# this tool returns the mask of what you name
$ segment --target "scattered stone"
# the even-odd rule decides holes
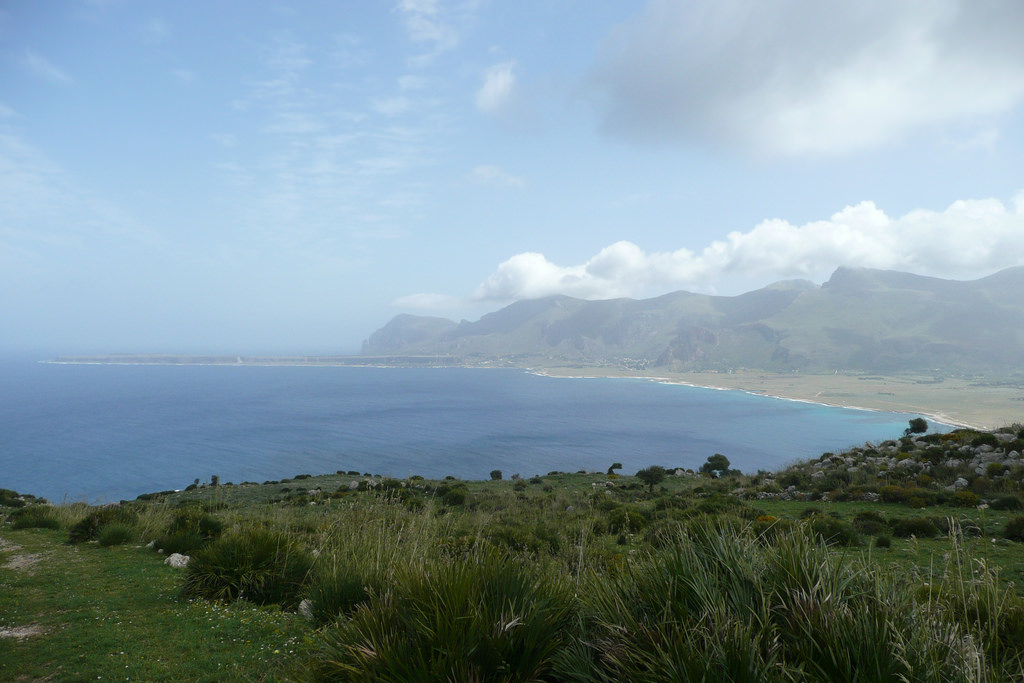
[[[965,478],[961,477],[954,480],[953,487],[956,489],[962,489],[968,486],[969,482]]]
[[[171,567],[177,569],[182,569],[187,567],[190,561],[190,556],[183,555],[179,553],[173,553],[165,559],[165,563]]]
[[[356,480],[352,480],[349,485],[349,489],[352,490],[357,490],[359,486],[359,482]]]
[[[0,638],[11,638],[20,641],[35,636],[41,635],[45,633],[45,629],[41,625],[33,623],[27,626],[17,627],[0,627]]]
[[[312,602],[308,599],[303,599],[299,604],[298,609],[298,613],[303,617],[311,621],[313,620],[312,606]]]
[[[13,557],[4,567],[4,568],[17,570],[26,568],[39,561],[43,557],[39,554],[31,554],[27,555],[21,555]]]
[[[566,511],[568,512],[572,512],[575,509],[573,505],[570,505],[566,507]]]

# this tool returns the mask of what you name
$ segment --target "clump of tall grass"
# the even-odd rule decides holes
[[[884,579],[842,555],[830,551],[807,529],[780,533],[767,545],[751,535],[712,524],[695,525],[673,545],[634,562],[628,570],[612,576],[592,576],[589,588],[581,592],[586,606],[586,626],[577,646],[565,652],[560,669],[569,680],[704,681],[712,671],[717,680],[745,681],[970,680],[976,656],[971,640],[954,624],[929,618],[902,584]]]
[[[325,631],[312,669],[316,680],[349,681],[381,680],[404,681],[552,681],[557,655],[572,639],[573,593],[548,575],[529,564],[488,549],[471,556],[436,560],[427,566],[403,568],[393,588],[375,593],[349,616]]]
[[[138,516],[134,509],[119,505],[112,505],[93,509],[70,528],[69,543],[80,543],[88,541],[97,540],[100,530],[108,525],[116,523],[132,526],[136,523]]]
[[[30,505],[32,506],[21,507],[16,509],[9,515],[9,519],[14,529],[37,528],[60,529],[60,522],[54,514],[52,507],[44,505]]]
[[[115,522],[106,525],[100,529],[97,535],[97,539],[100,545],[106,547],[124,544],[131,540],[134,534],[132,527],[123,523]]]
[[[304,585],[312,566],[312,556],[288,535],[260,529],[251,529],[222,537],[193,554],[186,572],[183,588],[184,596],[220,601],[243,599],[259,604],[279,604],[286,607],[294,607],[299,601]]]
[[[200,507],[192,506],[187,506],[175,512],[173,517],[165,532],[156,539],[154,544],[157,549],[169,554],[174,553],[189,554],[220,536],[223,530],[223,522]]]

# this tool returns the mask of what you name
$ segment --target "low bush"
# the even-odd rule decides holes
[[[1006,524],[1003,535],[1006,539],[1024,542],[1024,515],[1010,519]]]
[[[125,544],[133,537],[133,529],[130,525],[118,522],[114,522],[106,525],[98,532],[97,539],[100,545],[106,547]]]
[[[859,545],[860,541],[858,533],[852,525],[829,515],[813,515],[808,519],[807,523],[811,530],[827,544],[834,544],[846,546]]]
[[[978,495],[971,491],[962,490],[956,492],[951,499],[950,504],[959,507],[974,507],[978,505],[979,501]]]
[[[154,548],[169,555],[175,553],[186,555],[190,555],[196,550],[203,546],[206,541],[199,533],[192,531],[183,531],[170,534],[166,534],[155,541]]]
[[[993,500],[990,506],[993,510],[1019,510],[1024,508],[1024,503],[1019,496],[1013,495],[1003,496]]]
[[[315,625],[320,626],[333,622],[339,616],[351,613],[357,606],[366,602],[376,586],[373,577],[364,576],[351,562],[335,562],[328,568],[322,568],[311,578],[307,595],[310,602],[310,615]]]
[[[405,571],[392,590],[372,595],[364,606],[322,633],[319,651],[314,655],[313,674],[317,680],[346,681],[550,681],[561,651],[573,641],[574,615],[569,597],[572,591],[552,584],[536,567],[496,553],[478,556]]]
[[[876,548],[887,548],[891,547],[891,539],[888,535],[880,534],[875,537],[874,544]]]
[[[873,510],[864,510],[855,515],[853,521],[854,528],[862,534],[871,535],[877,535],[888,529],[888,522],[881,514]]]
[[[132,526],[137,522],[137,515],[131,508],[124,506],[106,506],[91,511],[81,520],[70,528],[69,542],[73,544],[96,540],[101,529],[107,525],[117,523]]]
[[[195,552],[188,566],[183,588],[185,596],[222,601],[231,601],[242,598],[258,604],[280,604],[286,607],[294,607],[298,602],[304,584],[312,566],[312,557],[288,535],[264,530],[250,530],[226,536]]]
[[[60,528],[60,522],[53,514],[53,510],[49,506],[34,505],[15,509],[10,515],[9,518],[14,529],[35,528],[46,528],[55,530]]]
[[[905,538],[912,536],[920,538],[930,538],[939,534],[939,529],[931,519],[923,517],[910,517],[896,520],[893,526],[893,534],[898,537]]]

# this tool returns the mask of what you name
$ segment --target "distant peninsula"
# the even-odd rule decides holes
[[[590,301],[561,296],[519,301],[472,322],[401,314],[367,338],[359,355],[242,356],[231,355],[119,354],[61,356],[49,362],[110,364],[520,368],[555,376],[637,377],[755,393],[833,405],[926,414],[945,422],[991,429],[1024,420],[1024,287],[1024,267],[1017,266],[975,281],[946,280],[893,271],[840,268],[821,286],[802,280],[781,282],[733,297],[677,292],[647,300],[621,299]]]

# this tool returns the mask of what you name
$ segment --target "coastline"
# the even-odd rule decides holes
[[[623,371],[594,372],[595,368],[551,368],[530,368],[536,374],[553,377],[632,378],[716,390],[741,391],[752,395],[857,410],[897,412],[951,426],[986,430],[993,429],[1024,420],[1024,391],[1013,387],[985,386],[962,379],[951,379],[938,382],[930,378],[911,377],[865,377],[841,375],[785,375],[752,372],[724,373],[663,373],[651,374]]]
[[[159,365],[210,365],[236,367],[273,366],[318,367],[410,367],[431,368],[460,367],[478,369],[519,369],[539,375],[564,378],[634,378],[708,389],[741,391],[755,395],[827,406],[870,411],[883,411],[922,416],[932,421],[952,426],[987,430],[1024,422],[1024,385],[997,384],[980,379],[959,377],[941,378],[908,375],[888,376],[868,376],[856,374],[790,374],[754,371],[716,372],[652,372],[607,366],[541,366],[502,361],[468,364],[451,357],[401,356],[376,357],[358,356],[198,356],[163,354],[115,354],[99,356],[65,356],[39,362],[61,364]]]

